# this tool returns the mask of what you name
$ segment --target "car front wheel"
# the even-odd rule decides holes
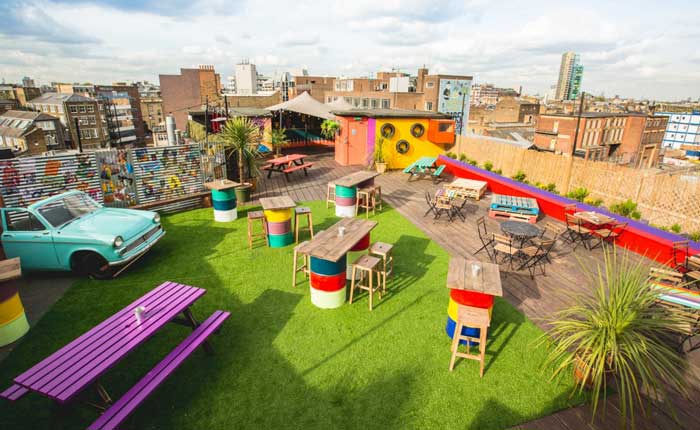
[[[82,275],[87,275],[94,279],[101,280],[112,278],[115,270],[102,256],[94,252],[82,252],[75,255],[72,260],[72,265],[73,271]]]

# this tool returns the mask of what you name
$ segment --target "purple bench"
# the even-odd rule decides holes
[[[67,403],[90,387],[94,387],[104,404],[97,407],[106,409],[112,402],[108,393],[100,383],[99,378],[141,344],[155,334],[168,323],[176,323],[193,328],[193,333],[168,356],[169,360],[164,367],[170,370],[164,374],[162,366],[165,360],[144,378],[144,381],[154,372],[166,378],[197,346],[201,345],[207,350],[211,349],[205,339],[230,315],[219,310],[208,319],[206,325],[197,323],[189,308],[197,300],[207,292],[203,289],[172,282],[165,282],[40,362],[14,379],[14,385],[0,393],[0,397],[14,402],[31,391],[47,397],[60,404]],[[146,311],[140,323],[135,320],[134,309],[143,306]],[[127,411],[131,412],[138,404],[130,400]],[[146,397],[155,387],[144,392]]]
[[[89,430],[114,430],[151,394],[199,347],[204,343],[209,336],[217,330],[230,315],[230,312],[216,311],[191,334],[116,402],[88,427]]]

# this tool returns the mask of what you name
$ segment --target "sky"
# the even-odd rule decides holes
[[[43,84],[55,81],[105,83],[144,80],[158,83],[158,74],[175,74],[182,68],[212,63],[225,81],[236,63],[248,58],[263,73],[308,70],[311,75],[357,77],[395,68],[415,75],[417,68],[425,64],[432,73],[471,75],[476,82],[523,89],[526,94],[543,94],[556,84],[562,52],[579,52],[584,67],[583,90],[590,93],[660,100],[676,100],[700,97],[700,25],[700,4],[697,0],[633,1],[588,0],[584,2],[491,0],[326,0],[322,1],[170,0],[0,0],[0,78],[17,83],[26,75]]]

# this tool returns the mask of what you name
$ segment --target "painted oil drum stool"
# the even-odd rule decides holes
[[[450,338],[453,338],[457,319],[459,305],[471,306],[474,307],[488,309],[490,318],[492,314],[494,300],[494,296],[477,292],[453,289],[451,289],[448,305],[448,313],[445,331]],[[463,326],[461,334],[465,336],[475,337],[478,338],[480,334],[480,329]],[[466,340],[461,340],[459,344],[466,344]],[[470,342],[475,345],[479,342]]]
[[[323,309],[334,309],[342,306],[346,299],[346,272],[347,258],[344,256],[336,262],[322,259],[312,256],[310,259],[310,288],[311,302],[316,306]]]
[[[359,242],[353,246],[347,254],[347,265],[346,276],[348,280],[352,280],[352,265],[355,260],[360,256],[367,253],[370,245],[370,234],[365,235]],[[356,281],[360,275],[359,270],[356,274]]]
[[[289,245],[293,242],[292,219],[293,209],[287,208],[286,209],[266,210],[263,212],[267,221],[268,231],[268,243],[271,248],[279,248]]]
[[[19,257],[7,260],[0,261],[0,279],[8,282],[0,282],[0,346],[4,346],[15,341],[28,332],[29,328],[29,324],[18,291],[17,285],[13,280],[19,278],[21,274]]]
[[[336,185],[335,194],[335,198],[336,216],[343,217],[354,217],[355,215],[357,199],[357,187],[353,186],[351,187],[347,187],[339,185]]]
[[[204,185],[212,191],[212,204],[214,211],[214,219],[218,222],[229,222],[237,219],[237,204],[235,191],[235,187],[241,184],[228,180],[215,180],[217,181],[208,182]]]

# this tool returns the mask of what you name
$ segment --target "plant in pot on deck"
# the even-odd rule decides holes
[[[248,182],[249,178],[256,174],[257,168],[256,160],[260,154],[257,148],[260,138],[260,131],[258,126],[247,118],[241,117],[236,117],[226,122],[220,134],[220,139],[225,146],[233,150],[237,157],[239,177],[239,181],[242,185],[236,188],[237,199],[244,202],[250,200],[250,196],[252,184]]]
[[[329,140],[335,140],[335,138],[340,129],[340,124],[336,121],[327,119],[322,122],[321,127],[321,135],[325,138]]]
[[[274,152],[275,157],[281,157],[281,148],[289,144],[286,134],[286,128],[281,128],[279,129],[273,129],[268,132],[268,135],[270,143]]]
[[[552,328],[541,340],[550,346],[546,365],[553,370],[553,378],[574,369],[575,391],[590,390],[594,417],[602,394],[604,400],[610,390],[616,391],[619,396],[620,417],[622,426],[630,423],[634,428],[634,416],[638,408],[646,416],[649,399],[643,393],[665,400],[669,386],[685,393],[685,380],[682,374],[687,364],[664,338],[673,333],[675,328],[688,323],[687,316],[656,304],[658,293],[652,288],[648,275],[648,268],[639,263],[632,263],[626,253],[619,258],[615,251],[605,251],[604,264],[588,274],[592,294],[579,296],[572,307],[555,313],[548,321]]]
[[[373,154],[373,161],[377,172],[382,174],[386,171],[387,165],[387,152],[384,147],[385,142],[383,137],[378,137],[376,142],[375,147]]]

